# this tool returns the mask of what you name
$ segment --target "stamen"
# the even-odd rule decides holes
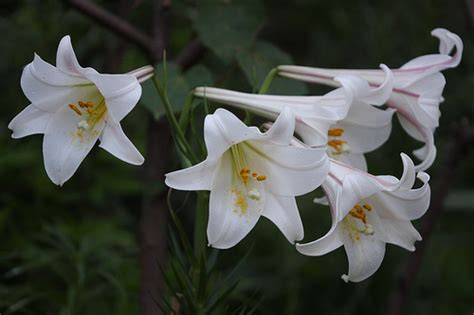
[[[94,107],[94,103],[90,101],[85,102],[83,101],[79,101],[78,104],[81,108],[87,107],[88,108],[92,108]]]
[[[369,211],[373,210],[372,209],[372,206],[370,204],[366,203],[363,205],[363,209],[364,208]]]
[[[258,174],[255,172],[254,171],[251,175],[253,176],[251,177],[257,177]]]
[[[68,104],[69,108],[75,112],[79,115],[82,116],[82,113],[79,108],[78,108],[73,104]]]
[[[340,128],[332,128],[334,129],[329,129],[328,131],[328,135],[330,136],[337,137],[342,136],[344,132],[344,129]]]
[[[268,178],[264,175],[260,175],[256,177],[257,181],[264,181]]]

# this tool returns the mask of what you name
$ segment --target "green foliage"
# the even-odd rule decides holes
[[[183,107],[187,96],[194,87],[199,86],[210,85],[213,81],[211,72],[203,65],[198,64],[184,73],[182,73],[178,65],[168,61],[167,67],[168,97],[173,107],[172,108],[175,113],[179,113]],[[142,86],[143,90],[140,102],[149,110],[150,110],[156,119],[162,117],[165,113],[162,100],[158,96],[152,80],[148,80]],[[156,67],[158,76],[163,74],[163,65],[160,64]]]
[[[240,67],[244,73],[248,82],[249,82],[252,87],[257,88],[261,86],[268,72],[279,65],[292,64],[294,63],[291,57],[286,53],[277,47],[270,43],[265,41],[257,41],[250,49],[242,50],[237,55],[237,60]],[[275,78],[268,93],[303,95],[307,93],[306,85],[304,83],[296,81],[284,80],[280,78]]]
[[[201,255],[195,253],[192,249],[191,243],[177,215],[171,209],[171,216],[177,229],[170,229],[170,236],[171,258],[166,269],[162,269],[169,294],[156,301],[157,305],[166,313],[176,314],[228,314],[252,314],[258,306],[255,299],[245,300],[238,298],[239,280],[242,276],[243,268],[247,255],[240,258],[230,270],[218,270],[216,265],[220,251],[213,249]],[[250,248],[247,253],[251,253]]]
[[[134,293],[137,289],[137,271],[133,262],[137,253],[132,235],[125,231],[115,222],[98,220],[78,223],[58,223],[45,225],[28,244],[24,246],[21,252],[0,255],[0,264],[6,271],[2,276],[0,309],[5,310],[5,314],[44,314],[48,310],[58,314],[70,315],[77,314],[91,314],[100,310],[107,312],[112,310],[116,314],[128,314],[137,310],[134,301]]]
[[[249,47],[255,38],[259,29],[263,26],[265,15],[264,7],[260,0],[205,0],[197,2],[196,8],[190,9],[190,16],[194,27],[203,43],[214,53],[225,62],[230,62],[238,52],[243,50]]]

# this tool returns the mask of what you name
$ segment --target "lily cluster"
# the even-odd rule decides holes
[[[439,125],[440,109],[445,79],[441,71],[459,65],[463,47],[459,36],[444,29],[434,29],[431,34],[440,39],[439,53],[415,58],[396,70],[381,64],[380,69],[368,70],[330,69],[284,65],[277,67],[277,74],[292,79],[335,87],[329,93],[319,96],[288,96],[251,94],[211,87],[197,87],[193,95],[219,103],[246,110],[271,120],[264,125],[265,133],[256,127],[248,127],[228,110],[220,109],[205,118],[204,134],[208,155],[206,160],[194,166],[167,174],[165,183],[170,187],[182,190],[210,190],[209,219],[207,233],[210,246],[222,249],[232,247],[244,238],[263,215],[271,220],[300,253],[311,256],[320,256],[344,246],[349,262],[349,271],[341,277],[345,281],[361,281],[372,275],[380,266],[384,256],[386,243],[395,244],[410,251],[415,250],[414,243],[422,239],[410,221],[420,218],[427,210],[430,202],[429,174],[425,173],[435,159],[434,131]],[[390,137],[393,114],[396,114],[405,132],[425,145],[412,153],[421,161],[416,166],[408,155],[401,153],[403,173],[400,179],[388,175],[376,176],[369,173],[364,154],[380,147]],[[332,226],[325,236],[307,243],[297,243],[303,239],[304,232],[295,197],[312,191],[321,186],[326,196],[313,201],[328,205],[332,218]],[[421,183],[415,187],[417,177]]]
[[[272,221],[301,254],[312,256],[323,255],[344,245],[349,261],[349,273],[341,277],[346,281],[361,281],[373,274],[379,267],[384,257],[386,243],[396,244],[410,251],[414,250],[414,242],[422,239],[410,221],[420,218],[429,207],[430,197],[429,176],[426,172],[436,157],[434,133],[439,124],[440,110],[445,79],[441,71],[459,65],[463,47],[459,36],[443,29],[436,29],[431,33],[440,39],[439,53],[415,58],[396,70],[381,64],[380,69],[368,70],[330,69],[284,65],[277,67],[277,74],[287,78],[334,87],[329,93],[319,96],[287,96],[251,94],[210,87],[199,87],[194,90],[195,96],[252,112],[269,120],[261,130],[254,126],[249,127],[228,110],[220,108],[204,119],[204,138],[208,156],[202,163],[167,174],[165,182],[169,187],[182,190],[210,190],[209,217],[207,234],[210,247],[225,249],[236,245],[248,234],[262,215]],[[55,67],[37,56],[22,70],[21,87],[31,103],[9,123],[13,139],[35,134],[44,134],[43,154],[46,173],[55,184],[61,185],[71,177],[98,140],[102,148],[123,161],[136,165],[142,164],[145,160],[122,130],[120,122],[136,105],[141,95],[141,82],[153,76],[153,67],[146,66],[124,74],[102,74],[91,68],[82,68],[76,58],[68,35],[59,44]],[[369,173],[364,154],[380,147],[389,138],[394,113],[408,134],[425,145],[412,153],[421,161],[416,166],[407,154],[401,153],[404,171],[400,179],[390,176],[375,176]],[[314,191],[320,186],[326,195],[314,202],[329,205],[333,225],[325,236],[307,243],[296,243],[304,238],[304,230],[295,197]],[[421,185],[414,189],[416,178],[420,180]]]

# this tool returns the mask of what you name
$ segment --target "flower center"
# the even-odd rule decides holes
[[[103,119],[104,115],[107,111],[104,98],[102,101],[96,105],[93,101],[78,101],[77,105],[71,103],[67,105],[74,113],[84,118],[78,122],[77,127],[75,134],[82,140],[84,136],[84,132],[88,131],[93,129],[97,122]]]
[[[232,161],[232,178],[231,191],[234,197],[234,212],[237,212],[241,217],[247,213],[249,206],[255,206],[258,211],[262,210],[263,200],[261,183],[267,179],[267,176],[249,168],[247,159],[245,153],[245,142],[230,146],[230,150]]]
[[[372,211],[373,207],[368,203],[362,203],[364,204],[357,203],[350,211],[343,220],[344,225],[348,228],[351,238],[356,240],[360,240],[360,233],[361,233],[367,236],[373,235],[375,232],[374,227],[368,221],[367,213]]]
[[[345,153],[349,153],[350,151],[350,146],[346,143],[348,142],[340,139],[340,138],[344,133],[344,129],[340,128],[334,128],[328,130],[328,135],[330,138],[327,143],[328,146],[332,155],[335,156]]]

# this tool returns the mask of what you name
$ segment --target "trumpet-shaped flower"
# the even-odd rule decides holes
[[[329,232],[319,239],[305,244],[297,244],[297,250],[303,254],[313,256],[323,255],[344,245],[349,262],[349,274],[341,276],[343,280],[356,282],[364,280],[373,274],[380,266],[385,253],[385,244],[390,243],[400,246],[410,251],[415,251],[414,242],[422,239],[410,221],[420,218],[428,208],[430,200],[430,188],[428,184],[429,176],[422,172],[418,173],[418,177],[424,184],[419,188],[412,188],[415,181],[415,170],[412,160],[406,155],[401,153],[404,169],[403,174],[400,180],[392,176],[374,176],[353,168],[338,161],[331,160],[329,174],[322,186],[330,206],[333,224]]]
[[[308,145],[313,146],[328,145],[328,152],[332,157],[363,169],[367,169],[363,153],[374,150],[384,143],[390,135],[393,110],[382,110],[369,105],[374,104],[380,105],[386,102],[391,92],[393,76],[387,66],[381,65],[385,75],[384,83],[377,88],[371,88],[366,81],[356,76],[348,75],[335,78],[343,86],[322,96],[296,96],[264,95],[244,93],[209,87],[199,87],[195,89],[195,95],[250,111],[273,120],[285,108],[290,108],[296,113],[296,131]]]
[[[284,110],[275,123],[267,132],[261,133],[257,127],[248,127],[229,111],[219,108],[215,113],[206,117],[204,127],[204,134],[208,155],[206,160],[194,166],[167,174],[166,183],[169,187],[182,190],[210,190],[209,217],[207,235],[210,246],[222,249],[232,247],[245,237],[255,225],[261,216],[267,217],[276,225],[291,243],[303,238],[303,228],[294,197],[310,192],[319,186],[327,174],[329,164],[324,148],[299,148],[289,145],[294,133],[295,117],[291,110]]]
[[[102,148],[123,161],[136,165],[142,164],[144,160],[142,156],[124,133],[119,122],[133,109],[142,94],[139,80],[143,80],[153,75],[153,68],[148,66],[136,70],[129,74],[120,75],[102,74],[91,68],[84,68],[79,65],[72,47],[69,35],[60,41],[57,53],[56,67],[44,61],[36,54],[33,61],[25,67],[21,79],[22,90],[31,103],[11,121],[8,127],[13,131],[12,138],[20,138],[34,134],[44,134],[43,149],[44,165],[49,178],[56,184],[61,185],[71,177],[98,139]]]
[[[439,105],[443,101],[442,94],[445,84],[445,77],[439,72],[446,69],[455,67],[461,62],[463,44],[459,36],[444,29],[439,28],[432,31],[432,35],[436,36],[440,41],[439,49],[441,53],[421,56],[410,61],[398,69],[392,69],[394,77],[394,87],[389,99],[387,105],[395,110],[402,126],[409,135],[416,139],[425,143],[424,147],[413,152],[422,161],[416,168],[421,171],[430,167],[436,156],[436,149],[433,138],[433,131],[438,127],[440,114]],[[385,77],[381,70],[364,70],[330,69],[294,66],[278,66],[279,75],[299,80],[336,86],[341,84],[335,79],[342,75],[357,75],[367,80],[371,86],[379,87]],[[456,47],[455,53],[451,56],[450,52]]]

